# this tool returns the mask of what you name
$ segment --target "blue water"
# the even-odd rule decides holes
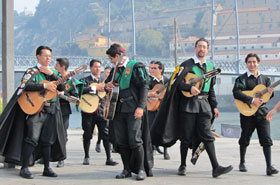
[[[219,118],[215,120],[214,125],[215,130],[216,128],[216,133],[220,135],[221,135],[221,124],[238,125],[239,125],[239,112],[221,112]],[[271,123],[271,135],[273,140],[280,140],[280,112],[275,114]],[[75,112],[77,111],[73,109],[73,113],[70,118],[70,125],[69,127],[74,129],[75,128],[81,128],[81,116],[80,112]],[[255,131],[253,135],[254,140],[255,139],[257,138],[256,131]]]

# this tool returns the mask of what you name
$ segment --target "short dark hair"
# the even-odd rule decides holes
[[[159,61],[154,61],[155,62],[152,64],[157,64],[160,70],[162,70],[162,75],[164,72],[164,67],[163,63],[162,63]]]
[[[52,49],[50,47],[46,46],[39,46],[36,50],[36,56],[41,54],[42,50],[45,49],[50,50],[48,51],[52,52]]]
[[[95,62],[101,63],[99,64],[101,65],[102,64],[101,61],[100,61],[96,59],[92,59],[90,62],[90,67],[92,67]]]
[[[120,49],[122,49],[122,47],[118,44],[112,44],[108,50],[107,49],[106,54],[112,56],[110,57],[115,57],[117,53],[118,54],[121,55]]]
[[[65,70],[67,71],[69,67],[69,60],[66,58],[57,58],[56,60],[62,68],[62,66],[65,66]]]
[[[109,69],[111,70],[112,68],[110,66],[106,66],[104,69],[104,70]]]
[[[258,55],[254,53],[250,53],[246,56],[245,61],[245,63],[247,63],[249,58],[251,57],[255,57],[259,63],[260,61],[260,59]]]
[[[207,43],[207,47],[209,48],[209,41],[207,39],[203,38],[199,38],[195,43],[195,47],[197,47],[198,42],[203,41]]]

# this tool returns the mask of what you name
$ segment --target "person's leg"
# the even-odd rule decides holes
[[[88,165],[90,164],[89,159],[89,151],[92,137],[94,128],[93,120],[93,116],[89,114],[83,113],[82,111],[82,128],[84,132],[83,135],[83,142],[84,154],[84,158],[83,165]]]
[[[240,153],[240,158],[239,171],[243,172],[247,172],[247,168],[245,164],[245,158],[248,145],[249,147],[251,137],[256,127],[256,123],[257,121],[256,119],[252,117],[247,117],[242,115],[240,116],[241,132],[241,136],[239,140],[239,144],[240,148],[239,147]]]
[[[63,118],[63,122],[66,135],[66,141],[68,141],[68,136],[67,131],[69,127],[69,121],[70,115],[63,115],[62,118]],[[63,167],[64,165],[64,161],[62,160],[60,161],[58,161],[57,166],[58,167]],[[65,147],[66,149],[66,146]]]
[[[181,141],[180,148],[181,163],[178,169],[178,175],[186,175],[186,161],[188,149],[190,146],[192,142],[192,138],[194,134],[195,130],[195,123],[196,119],[195,114],[191,113],[184,112],[180,112],[179,114],[180,126],[180,136],[179,136]]]
[[[216,155],[214,141],[215,139],[212,134],[211,129],[211,122],[212,116],[213,116],[211,111],[207,112],[200,112],[200,113],[195,116],[197,116],[196,125],[196,133],[197,135],[204,144],[212,166],[212,175],[213,177],[217,177],[223,174],[230,172],[233,168],[231,165],[224,167],[219,165]]]

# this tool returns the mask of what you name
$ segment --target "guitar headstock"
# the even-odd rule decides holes
[[[221,69],[219,68],[212,70],[205,74],[206,76],[206,78],[210,78],[215,76],[221,73]]]
[[[75,74],[79,74],[84,72],[87,68],[87,64],[86,66],[85,64],[75,69],[74,72]]]

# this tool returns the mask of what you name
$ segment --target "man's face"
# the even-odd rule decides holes
[[[117,62],[120,56],[121,55],[117,54],[115,55],[117,56],[113,57],[109,55],[108,56],[111,62],[112,63],[116,65]]]
[[[151,76],[155,76],[155,69],[154,71],[155,67],[155,64],[149,64],[149,68],[148,71],[149,69],[149,73]]]
[[[195,47],[195,52],[197,57],[200,58],[204,58],[208,53],[208,49],[209,49],[207,44],[208,43],[204,41],[200,41],[196,44],[198,45]]]
[[[55,69],[60,73],[62,73],[64,70],[64,66],[60,66],[60,64],[56,61]]]
[[[51,51],[50,51],[47,49],[43,49],[42,51],[41,49],[41,54],[40,54],[36,56],[37,58],[39,63],[43,66],[48,66],[50,64],[51,60]]]
[[[246,64],[249,71],[252,72],[258,70],[259,63],[260,63],[257,59],[256,57],[249,57]]]
[[[101,73],[101,64],[98,62],[94,62],[92,66],[90,67],[91,73],[95,76],[99,76]]]
[[[149,71],[151,71],[153,75],[151,76],[158,76],[162,74],[162,69],[159,69],[159,65],[157,64],[152,64],[151,68],[149,65]]]
[[[109,75],[111,70],[112,69],[108,68],[104,70],[104,75],[106,79]]]

